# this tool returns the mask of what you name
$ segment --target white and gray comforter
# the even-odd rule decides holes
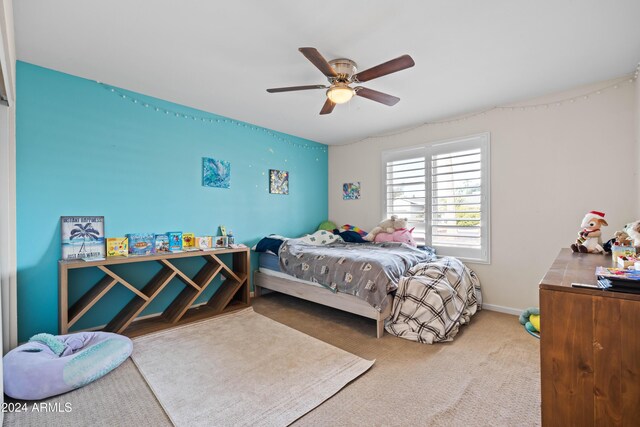
[[[392,309],[392,315],[384,327],[388,332],[399,337],[428,344],[443,341],[451,341],[458,332],[460,326],[469,322],[472,315],[481,309],[482,299],[479,278],[457,258],[445,257],[433,261],[419,264],[411,268],[405,277],[400,278]]]
[[[279,250],[280,267],[282,271],[297,278],[320,284],[335,292],[341,292],[356,296],[366,301],[378,311],[384,310],[389,302],[387,294],[395,290],[400,279],[413,265],[433,259],[433,254],[401,243],[355,243],[335,242],[323,245],[314,245],[295,239],[284,241]]]

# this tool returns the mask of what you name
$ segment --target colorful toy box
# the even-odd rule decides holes
[[[106,253],[107,257],[128,257],[128,237],[116,237],[114,238],[106,238],[106,246],[107,250]]]
[[[129,245],[129,253],[133,255],[149,255],[153,253],[155,249],[154,244],[154,233],[136,233],[134,234],[127,234],[128,241]]]

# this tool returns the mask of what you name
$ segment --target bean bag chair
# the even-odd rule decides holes
[[[114,333],[98,332],[83,332],[66,335],[55,336],[48,334],[39,334],[32,337],[28,342],[8,352],[3,358],[4,392],[12,398],[23,400],[38,400],[70,391],[88,384],[105,375],[117,367],[129,357],[133,348],[132,341],[128,338]]]

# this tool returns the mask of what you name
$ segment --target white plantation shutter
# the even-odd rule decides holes
[[[449,141],[439,142],[415,148],[383,152],[384,184],[383,188],[385,203],[382,216],[387,217],[394,214],[408,218],[410,227],[415,227],[414,237],[418,243],[433,246],[439,255],[448,255],[479,262],[489,262],[489,134],[482,134]]]
[[[413,234],[414,239],[420,244],[426,243],[425,229],[427,185],[425,172],[426,160],[423,149],[418,152],[408,150],[387,158],[384,165],[386,174],[384,186],[386,195],[385,218],[395,215],[401,218],[408,218],[409,228],[415,227]]]

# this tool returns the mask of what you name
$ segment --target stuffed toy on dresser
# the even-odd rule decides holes
[[[603,212],[595,211],[591,211],[585,215],[581,224],[582,229],[579,233],[578,239],[571,246],[572,252],[589,253],[603,253],[604,251],[602,245],[601,234],[602,236],[601,227],[604,226],[609,226],[604,218],[605,214]]]

